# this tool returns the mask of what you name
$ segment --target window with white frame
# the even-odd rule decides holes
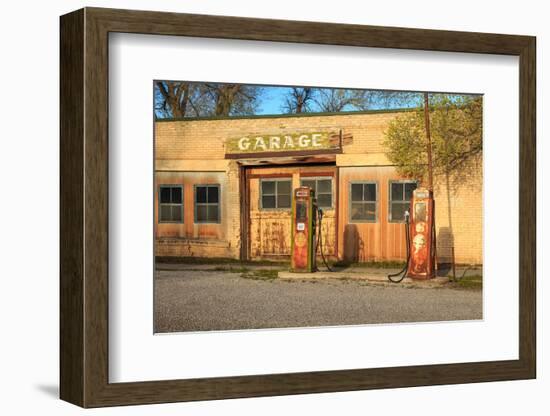
[[[260,179],[260,209],[286,209],[291,207],[291,191],[292,187],[290,178],[278,178],[274,179]]]
[[[220,223],[220,184],[208,184],[206,185],[195,185],[195,217],[195,223]]]
[[[377,222],[377,184],[374,182],[355,182],[350,184],[350,222]]]
[[[417,182],[410,180],[391,180],[389,183],[389,221],[394,222],[404,222],[405,218],[405,211],[410,209],[410,201],[414,191],[417,187]]]
[[[180,185],[161,185],[159,188],[159,222],[164,223],[183,223],[183,187]]]
[[[315,191],[315,195],[317,202],[318,207],[328,209],[332,208],[333,204],[332,193],[332,177],[306,177],[301,179],[301,186],[307,186]]]

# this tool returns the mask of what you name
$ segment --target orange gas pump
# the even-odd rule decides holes
[[[294,190],[294,196],[292,204],[291,255],[291,270],[295,272],[312,272],[316,271],[316,253],[315,253],[317,209],[314,192],[310,187],[300,187]]]
[[[436,250],[434,212],[435,205],[433,197],[433,192],[426,189],[417,188],[413,193],[413,197],[411,201],[411,207],[409,227],[410,242],[409,251],[409,258],[406,275],[414,279],[430,279],[435,277],[435,266]]]

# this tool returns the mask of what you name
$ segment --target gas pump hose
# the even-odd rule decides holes
[[[406,245],[407,259],[405,265],[402,270],[398,272],[387,276],[390,281],[394,283],[400,283],[404,278],[409,265],[410,257],[410,238],[409,219],[409,215],[408,211],[405,211],[405,221],[404,226],[405,224]]]

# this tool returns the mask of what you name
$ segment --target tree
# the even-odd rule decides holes
[[[420,101],[421,95],[417,93],[399,91],[371,90],[332,88],[292,87],[288,91],[285,97],[285,101],[281,109],[286,113],[321,112],[364,111],[373,109],[396,108],[402,106],[409,107]]]
[[[211,98],[213,106],[213,116],[244,115],[255,114],[263,91],[261,87],[249,85],[237,84],[217,84],[207,83],[205,86],[207,95]]]
[[[259,104],[263,90],[261,87],[237,84],[198,83],[175,81],[155,81],[155,117],[160,118],[173,118],[215,116],[244,115],[254,114]]]
[[[347,110],[357,110],[364,109],[368,96],[369,91],[365,90],[357,90],[329,88],[316,89],[315,100],[321,112],[338,112]]]
[[[192,87],[191,83],[167,81],[155,81],[155,111],[157,116],[178,118],[186,115],[188,106],[189,104]]]
[[[448,176],[458,176],[465,165],[482,152],[482,98],[477,96],[463,96],[439,94],[431,94],[430,99],[430,126],[432,141],[432,148],[433,170],[434,177],[441,174]],[[387,154],[390,161],[396,165],[399,173],[406,177],[424,180],[427,174],[427,156],[426,137],[423,108],[419,108],[397,117],[391,121],[385,135],[384,144],[388,150]]]
[[[352,111],[365,111],[375,109],[379,109],[396,108],[402,106],[409,107],[413,104],[419,102],[420,94],[416,93],[397,91],[375,90],[343,89],[333,88],[321,88],[314,91],[315,100],[321,112],[329,112]]]
[[[295,113],[299,113],[308,112],[312,110],[312,105],[314,102],[314,89],[309,87],[292,87],[285,97],[285,102],[280,110],[290,114]]]

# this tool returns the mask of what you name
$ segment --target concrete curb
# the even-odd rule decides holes
[[[375,274],[364,272],[326,272],[322,271],[313,273],[300,273],[284,271],[278,271],[278,278],[284,280],[314,280],[323,279],[346,280],[358,280],[373,283],[393,285],[402,285],[426,288],[441,287],[450,281],[447,277],[438,277],[428,280],[416,280],[409,278],[405,278],[397,284],[390,281],[387,277],[387,275],[379,273]]]

